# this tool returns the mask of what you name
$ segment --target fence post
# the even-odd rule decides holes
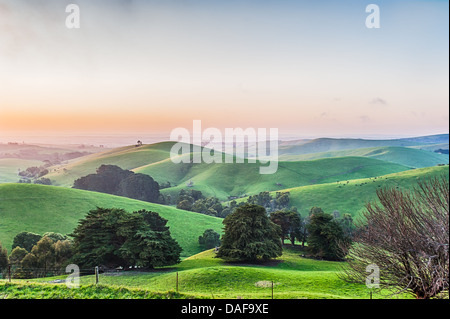
[[[99,275],[98,266],[95,266],[95,270],[96,284],[97,285],[99,281]]]
[[[274,296],[274,282],[272,281],[271,289],[272,291],[272,300]]]
[[[9,282],[11,282],[11,265],[8,265],[8,272]]]
[[[178,294],[179,288],[179,276],[177,271],[176,276],[176,291]]]

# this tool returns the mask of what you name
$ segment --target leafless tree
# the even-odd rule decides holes
[[[347,258],[348,262],[340,277],[349,282],[365,283],[369,274],[366,269],[367,265],[375,264],[379,269],[379,287],[391,290],[395,293],[408,292],[421,299],[438,298],[448,298],[449,282],[449,184],[447,175],[419,182],[417,186],[411,191],[402,191],[398,189],[390,188],[382,189],[377,191],[379,203],[371,203],[367,204],[362,220],[359,224],[359,230],[354,239],[354,243],[348,252]]]

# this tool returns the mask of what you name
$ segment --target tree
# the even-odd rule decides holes
[[[48,269],[54,266],[55,262],[55,253],[54,244],[53,240],[46,236],[43,236],[38,242],[32,249],[30,253],[36,257],[35,263],[37,268],[42,268],[45,274]]]
[[[129,213],[121,209],[110,209],[98,208],[89,212],[85,218],[81,220],[71,236],[74,238],[74,253],[73,262],[85,268],[92,268],[96,266],[104,266],[108,268],[139,266],[153,268],[151,267],[171,265],[179,262],[181,248],[175,240],[171,237],[169,229],[166,225],[167,221],[154,212],[150,212],[143,210],[137,212]]]
[[[270,215],[270,220],[274,223],[280,226],[281,230],[281,239],[283,246],[285,238],[290,234],[291,227],[291,224],[289,216],[290,213],[285,211],[275,211],[277,212],[272,212]]]
[[[38,241],[42,238],[42,236],[34,233],[28,232],[21,232],[15,236],[13,240],[12,249],[16,247],[21,247],[27,250],[27,252],[31,252],[32,249],[34,245],[36,245]]]
[[[116,190],[116,195],[124,196],[129,198],[151,202],[158,202],[160,193],[158,183],[154,181],[152,177],[144,174],[133,174],[121,180]]]
[[[350,282],[364,282],[367,276],[366,267],[371,264],[377,265],[380,270],[379,287],[388,289],[395,292],[406,291],[418,298],[425,299],[437,297],[445,293],[448,299],[449,279],[449,186],[448,175],[419,182],[411,191],[404,191],[392,188],[378,189],[377,194],[380,203],[368,203],[363,214],[363,222],[358,223],[358,229],[354,239],[355,243],[350,249],[348,255],[348,267],[344,268],[343,279]]]
[[[171,237],[169,227],[166,226],[167,220],[161,217],[157,213],[144,210],[130,214],[130,220],[137,223],[132,222],[129,226],[129,230],[134,230],[134,233],[130,232],[120,249],[121,253],[128,263],[132,265],[150,268],[172,265],[180,262],[180,254],[182,250],[178,243]]]
[[[295,211],[291,211],[288,216],[289,218],[290,225],[289,232],[289,236],[288,236],[292,246],[296,245],[295,244],[295,240],[302,242],[302,246],[304,246],[304,242],[306,241],[305,232],[306,225],[304,221],[299,213]]]
[[[341,226],[346,236],[353,238],[353,235],[355,230],[355,226],[353,221],[353,217],[349,214],[348,213],[344,213],[341,218],[340,217],[337,221]]]
[[[178,208],[176,209],[188,210],[189,212],[192,208],[192,203],[190,201],[186,200],[183,200],[179,202],[176,207]]]
[[[46,236],[49,237],[55,244],[58,241],[63,241],[68,239],[69,238],[65,235],[59,233],[51,232],[47,232],[42,236]]]
[[[0,271],[1,271],[8,268],[9,262],[8,256],[6,248],[3,247],[1,243],[0,244]]]
[[[201,237],[200,235],[198,240],[200,245],[201,246],[205,249],[210,249],[215,247],[220,246],[220,234],[219,234],[212,229],[206,229]]]
[[[237,208],[223,220],[224,228],[224,234],[222,240],[222,244],[216,257],[228,260],[247,261],[268,260],[282,255],[282,246],[280,238],[281,234],[281,227],[275,224],[267,217],[266,210],[262,206],[251,204],[246,204]]]
[[[102,165],[97,169],[96,174],[89,174],[74,181],[74,188],[100,192],[151,202],[158,202],[160,199],[159,184],[150,176],[143,174],[137,174],[128,170],[124,170],[117,166],[113,165]]]
[[[310,221],[307,227],[308,231],[308,250],[314,257],[329,260],[341,260],[346,256],[342,247],[346,247],[350,242],[350,240],[344,233],[341,226],[334,220],[332,215],[325,213],[316,208],[310,217]]]
[[[15,267],[16,268],[21,266],[21,263],[23,259],[28,253],[24,248],[16,246],[11,252],[9,256],[9,258],[11,266]]]

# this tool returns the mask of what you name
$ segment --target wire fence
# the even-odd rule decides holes
[[[155,291],[174,291],[178,293],[199,293],[213,297],[222,295],[234,295],[237,299],[244,292],[263,293],[263,298],[273,298],[277,288],[281,283],[276,281],[260,279],[253,283],[237,278],[232,279],[228,278],[225,284],[221,281],[219,276],[217,281],[211,281],[206,284],[197,278],[193,278],[173,269],[161,270],[161,269],[150,271],[136,268],[124,269],[103,269],[100,267],[92,268],[78,268],[76,274],[79,277],[81,286],[94,285],[111,285],[132,287],[139,288],[143,287]],[[10,282],[16,279],[29,279],[34,281],[55,284],[64,284],[70,282],[71,273],[68,273],[65,268],[34,268],[10,267],[0,273],[0,278]],[[167,275],[165,280],[152,280],[161,275]]]
[[[44,267],[40,268],[10,267],[0,272],[0,279],[11,282],[16,279],[29,279],[34,282],[57,284],[65,284],[69,286],[73,281],[75,275],[79,280],[79,286],[95,285],[116,286],[131,288],[139,288],[157,292],[166,292],[170,291],[189,294],[202,295],[214,298],[244,298],[248,297],[265,299],[291,297],[296,292],[300,293],[311,289],[317,293],[326,293],[313,287],[314,283],[305,282],[300,283],[284,278],[267,278],[264,274],[251,276],[251,278],[237,274],[230,275],[218,270],[206,276],[194,276],[189,272],[179,271],[174,268],[149,270],[136,268],[122,269],[106,269],[101,267],[79,268],[75,265],[68,266],[76,266],[76,269],[63,267],[53,268]],[[372,290],[361,291],[368,299],[372,299]]]

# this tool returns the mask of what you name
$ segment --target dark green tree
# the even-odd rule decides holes
[[[289,216],[290,212],[284,211],[275,211],[277,212],[272,212],[270,215],[270,220],[274,223],[280,226],[281,230],[281,238],[280,236],[283,245],[284,245],[284,241],[288,236],[290,233],[291,228],[291,224]]]
[[[169,227],[166,226],[167,220],[161,217],[157,213],[144,210],[139,211],[129,215],[129,221],[125,221],[122,225],[121,233],[127,233],[126,239],[120,249],[122,255],[130,265],[140,266],[149,268],[158,267],[175,264],[180,262],[180,254],[182,250],[178,243],[171,237]]]
[[[16,268],[21,266],[21,263],[23,259],[28,253],[25,249],[17,246],[11,252],[9,256],[9,258],[11,266],[15,267]]]
[[[217,256],[226,260],[247,261],[267,260],[281,256],[282,252],[281,233],[281,227],[270,221],[263,206],[251,204],[246,204],[235,209],[235,211],[227,216],[223,222],[224,226],[224,234],[222,239],[222,243]]]
[[[89,174],[74,181],[74,188],[87,190],[106,193],[151,202],[158,202],[160,199],[159,184],[153,180],[153,178],[144,174],[136,174],[133,172],[128,170],[124,170],[117,166],[113,165],[102,165],[97,169],[96,174]]]
[[[216,232],[212,229],[206,229],[201,237],[200,235],[198,240],[201,247],[205,249],[210,249],[215,247],[220,246],[220,234]]]
[[[0,244],[0,272],[6,269],[7,269],[8,265],[9,265],[9,261],[7,252],[6,248],[3,247],[1,243]]]
[[[30,253],[32,249],[42,237],[41,235],[25,231],[20,233],[15,236],[13,240],[12,249],[16,247],[21,247],[25,249]]]
[[[342,248],[350,244],[350,239],[345,234],[341,226],[334,220],[332,215],[316,210],[317,212],[312,213],[310,216],[310,221],[307,227],[309,235],[308,236],[308,250],[314,257],[329,260],[341,260],[346,256]]]
[[[171,237],[169,229],[166,225],[167,221],[154,212],[150,212],[143,210],[133,213],[129,213],[121,209],[110,209],[98,208],[89,212],[85,218],[81,220],[72,235],[74,239],[74,254],[73,262],[83,267],[104,266],[108,268],[136,266],[149,267],[163,266],[177,263],[182,249],[175,240]]]
[[[299,213],[295,211],[290,211],[283,210],[279,211],[273,212],[270,215],[270,220],[281,227],[281,238],[283,245],[285,239],[289,239],[293,247],[295,244],[295,240],[300,240],[298,241],[304,242],[304,229],[305,225]]]

